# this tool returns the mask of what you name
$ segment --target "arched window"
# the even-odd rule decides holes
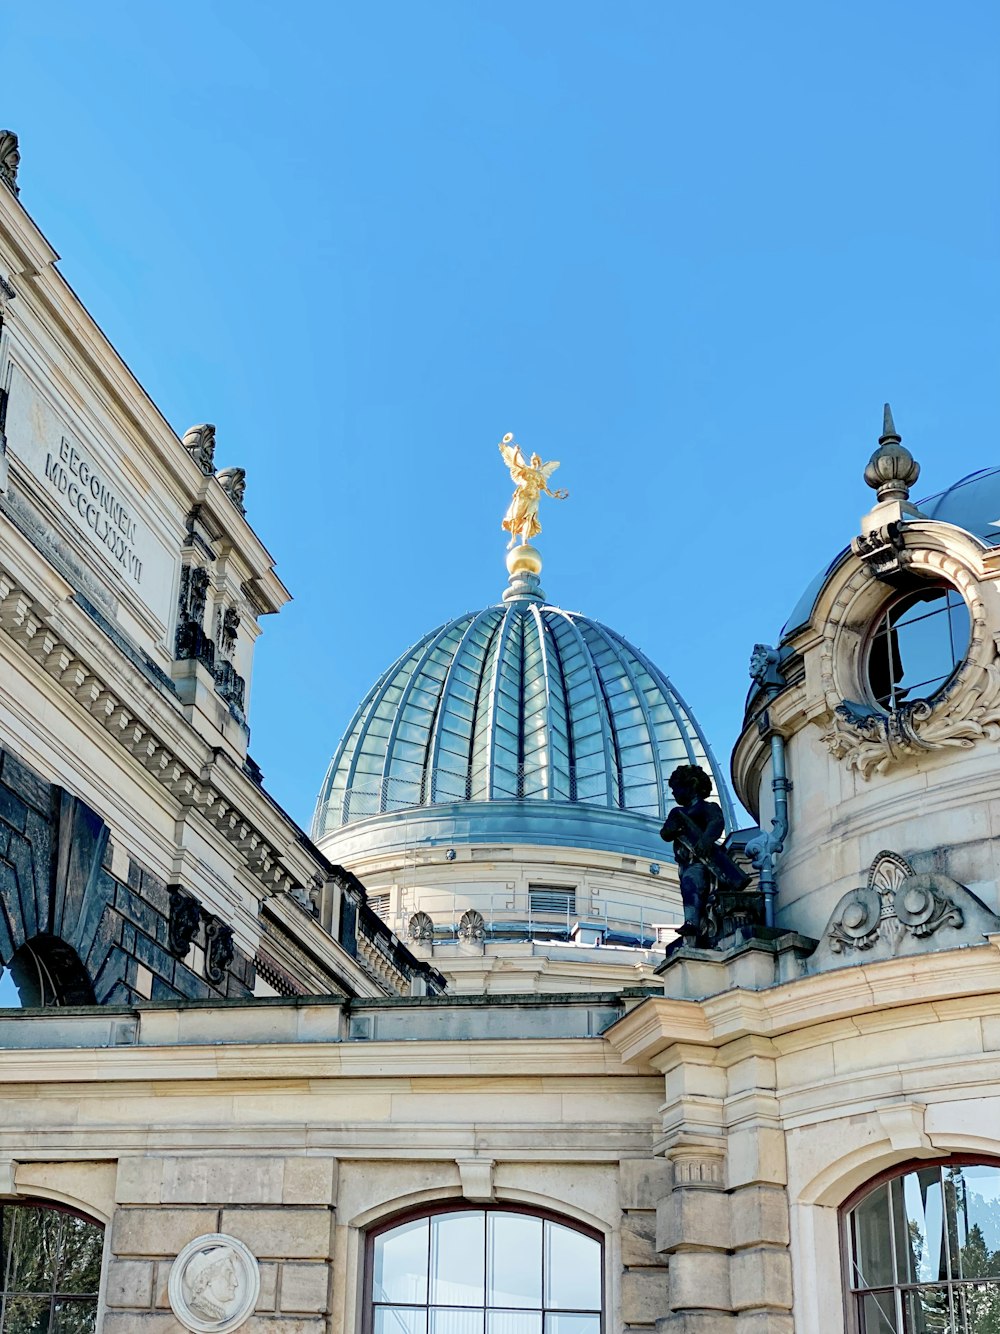
[[[602,1326],[602,1245],[598,1235],[551,1215],[502,1209],[448,1208],[380,1228],[369,1237],[365,1334],[600,1334]]]
[[[81,960],[72,947],[57,937],[49,934],[39,934],[21,946],[12,957],[9,966],[10,973],[24,1007],[49,1007],[83,1005],[92,1005],[96,1003],[93,987]]]
[[[29,1331],[33,1334],[90,1334],[96,1327],[103,1244],[103,1226],[63,1208],[39,1204],[5,1204],[0,1205],[0,1231],[3,1267],[0,1276],[0,1331]]]
[[[845,1207],[845,1244],[850,1307],[855,1334],[992,1334],[1000,1329],[1000,1164],[953,1161],[905,1169],[864,1188]]]

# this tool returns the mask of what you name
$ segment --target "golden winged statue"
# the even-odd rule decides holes
[[[531,455],[530,463],[526,461],[512,434],[508,432],[498,446],[516,488],[501,526],[511,534],[508,549],[513,548],[519,536],[523,546],[542,530],[538,515],[540,496],[543,493],[555,499],[566,499],[569,493],[564,489],[553,491],[547,486],[550,478],[560,465],[558,461],[543,462],[537,452]]]

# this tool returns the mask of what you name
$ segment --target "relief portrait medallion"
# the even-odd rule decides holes
[[[260,1289],[260,1276],[257,1260],[243,1242],[225,1234],[207,1234],[190,1241],[178,1255],[171,1268],[168,1283],[168,1297],[173,1313],[185,1328],[198,1334],[227,1334],[243,1325],[255,1308]]]

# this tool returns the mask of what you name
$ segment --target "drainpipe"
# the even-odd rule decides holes
[[[770,830],[747,842],[746,852],[760,876],[760,888],[764,898],[765,927],[775,927],[777,887],[776,864],[789,830],[788,794],[792,787],[786,772],[785,741],[781,734],[770,728],[769,707],[786,683],[780,675],[778,652],[768,645],[756,645],[751,661],[751,676],[766,690],[767,706],[758,720],[758,728],[762,737],[769,735],[770,742],[774,812]]]

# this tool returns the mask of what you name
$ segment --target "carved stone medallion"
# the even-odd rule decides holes
[[[260,1276],[257,1260],[243,1242],[224,1234],[206,1234],[191,1241],[179,1254],[171,1267],[168,1283],[168,1297],[172,1311],[184,1328],[197,1334],[227,1334],[243,1325],[255,1308],[260,1288]]]

